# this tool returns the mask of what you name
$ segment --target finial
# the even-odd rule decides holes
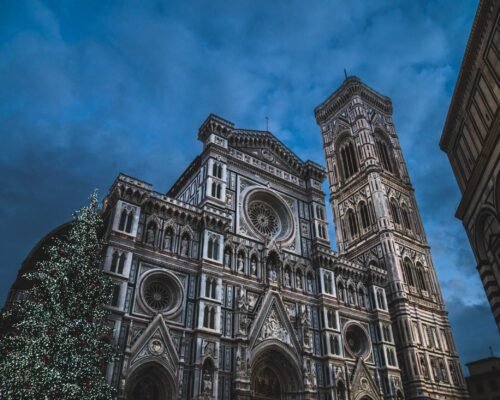
[[[269,132],[269,129],[268,124],[269,120],[268,116],[265,116],[266,127],[266,131]]]
[[[344,71],[345,79],[349,78],[348,77],[348,76],[346,68],[344,68]]]

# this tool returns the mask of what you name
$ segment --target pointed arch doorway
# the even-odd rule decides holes
[[[175,399],[175,384],[170,374],[161,366],[154,363],[149,363],[136,370],[128,380],[126,394],[126,400],[166,400]]]
[[[254,355],[251,365],[251,386],[252,400],[286,400],[294,398],[299,398],[295,395],[302,392],[302,379],[300,369],[297,361],[293,355],[281,345],[272,344],[274,345],[265,345]]]

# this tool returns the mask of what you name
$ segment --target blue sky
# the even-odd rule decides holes
[[[104,194],[120,171],[153,183],[156,189],[165,192],[202,147],[196,140],[197,129],[209,113],[216,113],[241,127],[263,129],[266,114],[269,118],[269,129],[300,157],[324,164],[320,132],[313,118],[313,109],[343,82],[344,68],[393,100],[395,121],[416,194],[463,363],[489,355],[488,345],[500,355],[500,339],[475,268],[476,264],[460,222],[453,217],[460,196],[446,156],[439,150],[438,142],[478,1],[459,0],[413,1],[211,1],[207,2],[11,1],[0,4],[0,217],[3,227],[0,232],[0,300],[2,304],[19,266],[33,245],[46,233],[69,218],[72,211],[84,204],[95,186]]]

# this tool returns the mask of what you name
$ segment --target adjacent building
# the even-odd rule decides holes
[[[463,222],[477,261],[477,267],[497,325],[500,330],[500,112],[500,2],[492,0],[481,0],[473,24],[441,139],[440,143],[441,149],[447,153],[462,195],[456,215]]]
[[[158,192],[143,180],[120,174],[112,185],[104,201],[106,256],[103,270],[115,280],[114,294],[109,309],[113,338],[122,350],[122,359],[107,368],[107,379],[118,388],[119,399],[291,399],[358,400],[399,399],[465,399],[467,393],[445,308],[410,181],[392,119],[392,102],[361,82],[353,76],[314,111],[324,142],[327,168],[299,158],[270,132],[239,128],[223,118],[210,114],[197,133],[203,149],[167,193]],[[339,252],[331,251],[323,183],[328,175]],[[44,240],[33,250],[22,269],[32,268],[35,259],[43,255]],[[15,282],[7,301],[15,301],[25,290],[22,280]]]
[[[471,400],[500,400],[500,358],[498,357],[492,356],[484,359],[468,363],[469,375],[466,379],[469,392],[471,396]]]

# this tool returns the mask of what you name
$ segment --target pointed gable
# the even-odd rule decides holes
[[[353,377],[351,382],[351,386],[353,389],[354,397],[359,398],[363,395],[367,395],[373,399],[379,399],[380,397],[379,391],[368,369],[362,359],[363,358],[358,358]]]
[[[301,348],[300,343],[289,319],[283,303],[278,293],[269,290],[263,302],[259,312],[249,333],[250,349],[263,341],[273,339],[278,340],[284,344],[293,348],[297,351]]]
[[[261,131],[238,129],[232,132],[230,139],[230,144],[237,149],[261,161],[272,165],[289,173],[302,177],[305,170],[305,163],[298,157],[294,153],[272,134],[266,131]]]
[[[158,314],[134,344],[131,349],[130,366],[148,360],[154,359],[164,365],[175,377],[179,358],[177,351],[169,330],[161,314]]]

